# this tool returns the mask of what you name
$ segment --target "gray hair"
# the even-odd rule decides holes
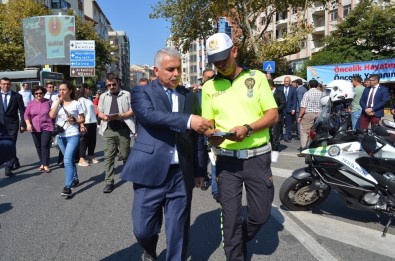
[[[159,68],[165,54],[166,55],[172,57],[177,58],[181,60],[181,54],[178,50],[173,47],[166,47],[157,51],[156,56],[155,54],[154,65],[155,67]]]

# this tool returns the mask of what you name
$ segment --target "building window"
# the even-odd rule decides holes
[[[306,47],[306,40],[301,40],[300,45],[301,49],[305,49]]]
[[[283,11],[285,12],[281,12],[277,13],[276,18],[276,22],[281,21],[279,20],[287,19],[287,11]]]
[[[347,16],[348,16],[348,15],[351,11],[351,5],[347,5],[343,7],[343,18]]]
[[[266,17],[264,16],[262,17],[261,18],[261,23],[259,23],[263,26],[265,26],[266,22],[264,21],[266,21]]]
[[[337,21],[338,17],[338,9],[333,9],[335,10],[330,11],[329,16],[330,14],[330,21]]]

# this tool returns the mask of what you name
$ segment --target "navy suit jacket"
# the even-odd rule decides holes
[[[292,110],[295,110],[296,112],[296,103],[297,99],[296,94],[296,88],[295,88],[290,85],[289,84],[288,90],[288,94],[286,98],[286,106],[284,111],[290,113],[291,113]],[[282,86],[278,88],[278,89],[284,92],[285,88],[286,87]]]
[[[14,141],[12,136],[8,135],[8,133],[5,129],[4,125],[3,125],[0,120],[0,165],[1,165],[6,162],[11,160],[16,157],[16,145]]]
[[[0,90],[0,122],[4,127],[8,134],[12,136],[16,136],[19,130],[19,116],[21,119],[21,127],[26,128],[26,124],[24,120],[24,116],[25,108],[22,97],[19,93],[12,91],[10,97],[6,111],[4,111],[3,104],[3,96]]]
[[[163,184],[166,180],[172,157],[172,151],[177,144],[177,149],[180,167],[183,174],[185,184],[188,191],[192,190],[195,184],[194,177],[203,177],[206,166],[203,165],[204,150],[203,138],[199,139],[199,135],[191,129],[187,129],[187,124],[191,114],[200,114],[200,108],[197,96],[184,87],[177,87],[178,97],[179,112],[172,112],[168,98],[163,88],[158,79],[145,86],[137,86],[132,89],[131,96],[131,107],[138,122],[137,137],[121,175],[121,178],[138,184],[149,186],[158,186]]]
[[[385,105],[389,99],[389,95],[388,88],[384,86],[380,85],[379,86],[374,96],[373,104],[373,108],[372,108],[374,112],[376,117],[384,117],[384,109]],[[368,107],[367,108],[367,104],[369,97],[370,88],[365,88],[363,92],[362,96],[360,100],[360,105],[362,109],[362,113],[366,115],[365,111]]]

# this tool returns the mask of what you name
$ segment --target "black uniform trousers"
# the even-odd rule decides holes
[[[271,206],[274,196],[274,190],[272,178],[272,173],[270,168],[271,162],[271,152],[247,159],[238,159],[233,157],[217,156],[217,176],[219,195],[219,199],[223,213],[223,226],[224,246],[225,254],[228,261],[244,261],[243,246],[243,241],[247,242],[254,238],[259,231],[263,224],[265,224],[270,216]],[[247,218],[243,222],[242,211],[242,201],[243,183],[246,190],[246,194],[248,214]]]

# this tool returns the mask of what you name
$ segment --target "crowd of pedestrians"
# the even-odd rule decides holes
[[[134,235],[144,251],[144,260],[157,260],[156,249],[164,217],[166,225],[166,260],[186,260],[188,247],[191,205],[193,187],[203,187],[208,161],[211,161],[211,184],[213,197],[221,206],[224,249],[227,260],[245,260],[247,253],[247,244],[268,220],[274,195],[271,162],[276,162],[280,147],[280,139],[290,143],[292,139],[300,139],[301,149],[307,146],[309,133],[321,109],[320,101],[324,87],[316,80],[310,80],[306,87],[300,79],[292,81],[290,77],[285,77],[283,86],[278,86],[261,71],[246,68],[238,63],[239,50],[227,34],[217,33],[207,39],[208,60],[216,68],[204,70],[201,85],[190,90],[181,85],[181,54],[175,48],[169,47],[159,50],[155,57],[155,80],[142,79],[131,91],[122,90],[117,76],[113,73],[106,74],[106,93],[97,92],[93,100],[89,98],[91,92],[88,85],[82,84],[78,90],[68,82],[61,82],[56,93],[54,84],[49,82],[44,86],[33,86],[30,91],[28,85],[24,84],[19,94],[10,89],[10,78],[0,79],[1,94],[0,105],[0,164],[5,163],[5,176],[13,176],[12,170],[20,167],[15,148],[18,132],[30,131],[39,161],[37,170],[50,174],[50,145],[54,135],[63,158],[65,182],[61,195],[69,198],[79,183],[77,166],[84,167],[99,163],[95,155],[97,128],[103,138],[105,183],[103,193],[111,193],[114,189],[114,164],[118,152],[124,163],[121,178],[133,182],[132,222]],[[384,108],[389,98],[388,88],[381,85],[379,76],[374,74],[364,81],[357,75],[351,80],[355,93],[351,106],[347,109],[352,115],[352,128],[368,128],[370,124],[377,124],[384,115]],[[247,199],[247,211],[244,216],[241,206],[244,186]],[[7,148],[8,154],[3,155],[2,148]],[[390,112],[395,116],[395,106]]]

